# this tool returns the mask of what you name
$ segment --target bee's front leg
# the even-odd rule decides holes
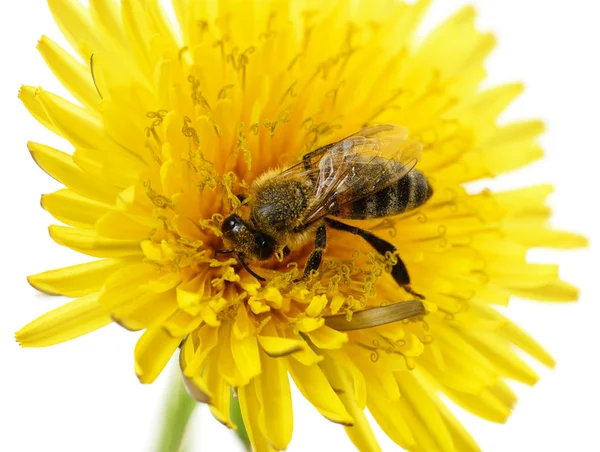
[[[316,231],[315,244],[315,249],[311,253],[308,258],[305,266],[303,278],[306,279],[310,276],[311,271],[316,270],[320,267],[323,252],[326,246],[326,228],[325,223],[321,223],[318,227]]]

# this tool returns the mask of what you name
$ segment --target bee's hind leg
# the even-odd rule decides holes
[[[372,233],[354,226],[351,226],[333,219],[327,218],[325,220],[328,225],[335,229],[351,233],[360,236],[376,250],[380,254],[384,256],[388,252],[395,253],[398,249],[392,244]],[[397,262],[392,268],[391,275],[397,283],[408,293],[419,299],[425,299],[424,296],[414,291],[410,285],[410,277],[407,269],[401,258],[396,253]]]
[[[316,270],[320,267],[323,252],[326,246],[326,227],[324,223],[323,223],[318,226],[316,231],[315,244],[315,249],[311,253],[308,258],[305,266],[303,278],[306,279],[310,276],[311,271]]]

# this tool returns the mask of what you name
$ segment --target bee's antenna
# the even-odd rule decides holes
[[[96,89],[101,99],[103,100],[103,97],[97,85],[94,70],[94,54],[91,54],[90,59],[90,69],[93,82]]]
[[[238,260],[245,270],[250,274],[260,281],[266,281],[266,279],[256,274],[248,265],[243,259],[242,255],[238,253],[237,252],[236,256]]]

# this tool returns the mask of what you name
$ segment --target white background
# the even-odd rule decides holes
[[[503,119],[542,117],[550,128],[543,138],[547,159],[509,177],[483,184],[495,188],[552,180],[559,189],[551,198],[556,226],[585,233],[592,241],[592,247],[582,252],[534,252],[530,259],[562,262],[561,276],[583,289],[579,304],[555,305],[514,300],[508,314],[541,341],[556,357],[559,365],[553,372],[536,365],[542,379],[534,389],[514,385],[520,399],[512,418],[504,426],[489,424],[459,410],[458,415],[486,451],[600,451],[600,375],[598,362],[600,354],[598,271],[600,264],[594,242],[598,240],[599,173],[600,37],[600,5],[595,1],[478,0],[473,2],[479,9],[479,28],[496,32],[500,43],[489,61],[490,85],[517,80],[525,81],[528,90],[505,115]],[[152,386],[142,386],[134,375],[132,350],[138,336],[113,325],[80,339],[46,349],[21,349],[14,341],[13,332],[31,320],[66,300],[39,295],[25,282],[26,275],[84,260],[80,256],[51,242],[45,229],[52,220],[39,206],[39,195],[59,188],[58,184],[42,173],[29,156],[25,142],[32,140],[58,146],[63,144],[32,119],[16,97],[20,84],[39,85],[64,95],[64,89],[53,79],[34,46],[43,32],[60,43],[64,42],[43,0],[3,2],[0,7],[0,179],[2,200],[0,214],[0,451],[150,451],[169,372],[165,372]],[[326,422],[300,397],[295,397],[295,429],[290,451],[353,451],[341,427]],[[194,416],[195,451],[240,451],[232,434],[212,418],[204,406]],[[458,0],[436,0],[424,25],[426,31],[465,3]],[[378,431],[384,451],[401,450]]]

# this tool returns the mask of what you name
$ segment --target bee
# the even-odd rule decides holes
[[[225,248],[216,253],[233,253],[242,266],[258,280],[266,280],[251,269],[248,264],[269,259],[282,250],[284,255],[303,245],[314,236],[314,249],[309,256],[304,268],[304,279],[319,268],[326,245],[328,227],[359,236],[382,255],[398,251],[394,245],[367,230],[344,223],[339,219],[362,220],[390,217],[413,210],[423,205],[434,193],[426,177],[414,168],[422,152],[421,144],[408,138],[408,129],[393,125],[380,125],[366,128],[340,141],[326,145],[305,155],[301,161],[283,171],[269,170],[257,178],[250,187],[248,194],[241,194],[237,197],[250,209],[247,219],[235,213],[225,218],[221,226]],[[419,298],[425,298],[411,289],[408,269],[398,256],[391,270],[392,277],[407,292]]]

